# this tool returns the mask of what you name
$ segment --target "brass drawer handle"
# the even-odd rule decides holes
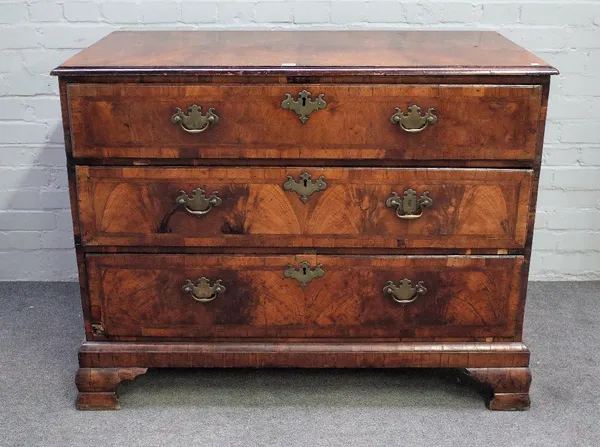
[[[210,196],[206,196],[205,191],[201,188],[197,188],[192,191],[191,197],[184,190],[180,191],[180,195],[176,199],[176,203],[183,206],[188,213],[198,216],[206,215],[213,207],[221,206],[222,200],[218,195],[218,191],[213,191]]]
[[[396,113],[390,117],[390,121],[394,124],[398,124],[405,132],[414,133],[421,132],[431,124],[432,125],[437,122],[437,118],[434,108],[429,108],[425,115],[421,115],[421,108],[416,105],[408,106],[408,113],[404,114],[401,108],[395,107]]]
[[[288,264],[286,269],[283,274],[284,278],[289,278],[294,279],[300,282],[300,286],[304,289],[307,285],[310,282],[314,279],[322,277],[326,274],[322,267],[322,264],[319,264],[313,269],[310,268],[310,263],[307,261],[303,261],[299,263],[300,267],[299,269],[294,268],[291,264]]]
[[[411,282],[407,277],[399,281],[398,286],[395,285],[393,281],[389,281],[383,289],[383,292],[387,295],[391,295],[394,301],[401,304],[406,304],[414,302],[418,296],[423,295],[427,293],[427,288],[425,288],[422,281],[418,281],[417,286],[412,286]]]
[[[421,217],[425,208],[432,207],[433,201],[429,196],[429,191],[424,191],[422,195],[417,200],[417,194],[415,190],[411,189],[407,189],[401,198],[395,191],[392,191],[392,195],[387,199],[385,203],[388,208],[396,208],[396,215],[400,218],[409,220],[416,219]]]
[[[300,175],[298,183],[292,176],[287,176],[287,181],[283,185],[283,189],[286,191],[293,191],[300,195],[300,199],[303,203],[307,202],[309,196],[316,192],[325,190],[327,188],[327,184],[324,180],[324,176],[320,176],[317,180],[313,181],[311,174],[305,172]]]
[[[182,291],[186,293],[190,293],[195,300],[204,303],[212,301],[220,294],[224,293],[226,289],[222,284],[222,279],[217,279],[211,287],[210,280],[205,277],[200,277],[195,286],[191,280],[187,279],[182,288]]]
[[[175,124],[179,124],[183,130],[189,133],[201,133],[208,129],[211,124],[215,124],[218,122],[219,118],[214,108],[209,108],[207,114],[202,114],[202,107],[195,104],[188,107],[188,114],[184,113],[181,108],[177,107],[176,112],[171,118],[171,122]]]
[[[292,95],[289,93],[285,93],[286,97],[281,103],[281,107],[296,112],[302,124],[305,124],[309,116],[312,112],[326,108],[327,104],[323,98],[325,94],[319,94],[316,100],[312,100],[312,94],[306,90],[303,90],[297,94],[297,100],[292,99]]]

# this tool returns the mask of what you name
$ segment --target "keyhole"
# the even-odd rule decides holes
[[[306,99],[304,96],[302,99],[302,105],[303,107],[306,106]]]
[[[307,179],[304,179],[303,181],[304,187],[307,187]]]
[[[303,267],[303,275],[306,275],[307,273],[307,268],[305,267]]]

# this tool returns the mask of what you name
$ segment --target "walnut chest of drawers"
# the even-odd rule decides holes
[[[485,387],[490,409],[524,409],[529,407],[529,352],[522,340],[523,317],[550,76],[557,70],[493,32],[365,32],[115,32],[54,70],[59,77],[75,237],[86,337],[79,353],[77,406],[81,409],[118,409],[116,385],[145,372],[148,367],[394,367],[452,368]]]

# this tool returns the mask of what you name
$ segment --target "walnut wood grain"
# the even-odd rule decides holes
[[[440,368],[482,368],[528,367],[530,355],[528,348],[523,343],[483,343],[461,342],[413,343],[363,343],[347,340],[343,342],[332,343],[325,341],[318,343],[295,342],[291,343],[269,342],[220,342],[152,343],[98,342],[88,341],[83,343],[79,350],[80,368],[127,368],[144,366],[159,367],[288,367],[321,368],[337,367],[344,368],[386,368],[409,367]]]
[[[515,309],[522,298],[519,292],[523,257],[424,257],[268,256],[114,255],[87,255],[93,318],[102,323],[108,339],[117,340],[123,337],[162,337],[174,339],[224,337],[453,337],[457,338],[503,336],[520,336],[514,332]],[[407,305],[397,303],[382,291],[388,281],[396,282],[408,277],[415,284],[422,280],[428,292]],[[222,281],[227,290],[209,303],[199,303],[181,289],[188,278],[194,282],[201,277]],[[303,290],[298,281],[282,276],[288,263],[297,268],[301,261],[308,261],[313,268],[321,263],[326,276],[312,280]]]
[[[194,73],[227,75],[252,74],[328,75],[352,72],[367,75],[397,74],[405,75],[500,74],[504,75],[555,74],[556,70],[540,59],[495,32],[423,31],[311,31],[289,32],[259,31],[255,32],[147,31],[114,32],[53,70],[53,74],[64,76],[85,74],[89,76],[107,74],[177,74]]]
[[[282,247],[475,248],[519,248],[524,246],[532,172],[527,170],[417,169],[229,168],[106,168],[77,166],[78,205],[81,210],[82,241],[85,245],[219,247]],[[384,203],[394,190],[401,195],[407,188],[414,188],[419,195],[428,190],[435,203],[418,220],[402,220]],[[202,217],[192,216],[174,202],[182,190],[190,192],[199,186],[209,192],[218,191],[223,203]],[[282,186],[289,175],[297,180],[302,172],[309,172],[315,180],[323,175],[328,185],[326,190],[314,192],[304,204],[295,191],[285,191]]]
[[[286,92],[295,96],[304,86],[190,85],[185,86],[122,84],[113,85],[91,84],[72,84],[68,89],[74,156],[79,157],[167,158],[252,158],[348,159],[525,160],[533,158],[542,88],[537,86],[442,85],[352,85],[344,86],[312,84],[307,87],[315,97],[323,92],[328,107],[312,113],[306,125],[301,123],[296,113],[280,108]],[[192,104],[202,105],[204,112],[213,106],[219,116],[219,122],[201,134],[189,134],[169,120],[178,106],[185,111]],[[435,108],[438,122],[419,133],[407,133],[389,121],[398,106],[405,112],[412,104],[420,105],[423,114],[430,108]]]
[[[76,401],[77,409],[82,410],[115,410],[120,409],[120,407],[116,390],[120,382],[133,380],[138,376],[146,373],[147,367],[121,367],[107,368],[103,367],[101,368],[79,368],[76,377],[76,385],[79,392]]]

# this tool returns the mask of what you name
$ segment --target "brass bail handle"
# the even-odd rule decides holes
[[[428,126],[436,123],[438,118],[435,114],[436,112],[434,108],[429,108],[424,116],[421,113],[421,108],[417,105],[412,105],[407,108],[408,113],[404,114],[399,106],[395,108],[396,112],[390,117],[390,121],[394,124],[398,124],[401,129],[409,133],[417,133],[425,130]]]
[[[418,297],[427,293],[427,288],[423,285],[423,281],[418,281],[416,285],[412,287],[412,283],[407,277],[399,281],[398,285],[395,285],[393,281],[388,281],[386,285],[383,289],[384,294],[391,296],[396,303],[407,304],[414,302]]]
[[[177,107],[175,113],[171,118],[171,122],[174,124],[179,124],[182,129],[187,132],[192,134],[201,133],[207,130],[209,126],[218,122],[219,118],[213,107],[209,108],[206,114],[202,114],[202,107],[196,104],[194,104],[188,107],[188,113],[186,114],[181,108]]]
[[[222,204],[222,200],[218,195],[218,191],[214,191],[209,195],[207,196],[204,189],[201,188],[197,188],[193,190],[191,195],[189,195],[183,190],[180,191],[180,195],[176,199],[177,205],[183,206],[187,212],[198,217],[202,216],[210,212],[213,207],[217,207]]]
[[[424,191],[418,199],[415,189],[408,189],[404,191],[403,196],[400,196],[393,190],[391,196],[387,199],[385,203],[388,208],[395,208],[396,214],[400,219],[411,220],[417,219],[421,217],[425,208],[429,208],[433,206],[433,200],[429,196],[429,191]]]
[[[182,288],[182,292],[191,294],[194,299],[199,302],[206,303],[213,301],[219,294],[223,294],[226,290],[225,286],[223,286],[221,279],[217,279],[211,287],[210,282],[211,282],[207,277],[202,277],[197,280],[197,284],[195,284],[189,279],[186,280]]]

